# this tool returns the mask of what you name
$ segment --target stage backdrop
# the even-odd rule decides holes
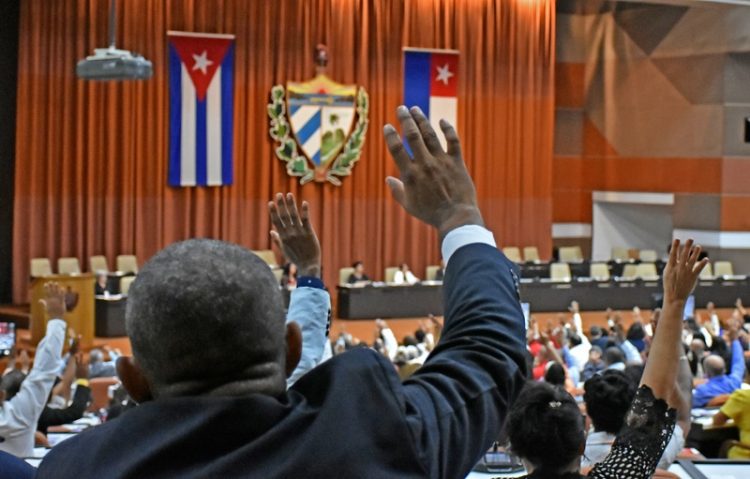
[[[407,217],[390,198],[384,178],[397,172],[383,144],[381,125],[395,121],[394,110],[402,100],[402,46],[459,49],[460,71],[458,126],[468,167],[474,176],[486,222],[504,245],[537,245],[544,256],[550,248],[555,0],[276,0],[272,2],[245,0],[131,0],[118,2],[118,46],[142,53],[154,63],[155,76],[147,82],[95,83],[75,79],[75,62],[106,42],[108,0],[29,0],[22,3],[20,30],[14,232],[14,302],[26,302],[30,257],[77,256],[87,268],[89,255],[106,254],[113,268],[116,254],[134,252],[141,263],[170,242],[193,237],[215,237],[261,250],[270,246],[266,203],[275,191],[291,191],[311,202],[315,224],[323,245],[325,277],[331,284],[339,268],[361,258],[372,276],[381,280],[384,267],[407,261],[418,275],[440,259],[437,239],[430,229]],[[221,188],[172,188],[167,186],[168,120],[167,30],[232,33],[236,35],[235,185]],[[370,127],[362,158],[340,188],[321,183],[299,187],[273,155],[266,110],[272,84],[308,80],[314,74],[313,51],[319,42],[330,48],[329,76],[339,82],[363,85],[371,95]]]

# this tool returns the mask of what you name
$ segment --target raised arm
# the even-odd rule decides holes
[[[731,343],[731,350],[732,358],[729,376],[735,389],[741,386],[745,373],[745,366],[743,348],[739,338],[741,324],[736,319],[730,319],[728,331],[729,339]]]
[[[285,196],[279,193],[274,201],[268,204],[271,221],[275,228],[271,233],[272,238],[287,260],[297,265],[299,273],[297,288],[292,291],[287,316],[287,323],[294,322],[300,327],[302,335],[302,351],[300,361],[287,380],[287,387],[291,387],[298,379],[321,362],[327,341],[330,313],[330,297],[320,277],[321,265],[321,248],[316,234],[310,220],[308,203],[303,201],[300,214],[295,197],[290,193]]]
[[[436,228],[439,234],[443,256],[447,265],[444,281],[445,320],[441,338],[424,365],[403,384],[405,408],[414,444],[431,478],[463,478],[497,437],[509,406],[523,385],[526,376],[524,320],[518,297],[516,267],[497,250],[492,233],[486,230],[477,203],[475,189],[464,164],[458,138],[452,126],[442,120],[441,128],[447,140],[447,151],[443,150],[435,132],[421,111],[399,107],[398,118],[413,155],[408,154],[396,129],[388,124],[384,130],[388,148],[399,169],[400,179],[390,177],[386,180],[394,198],[411,215]]]
[[[707,259],[698,261],[701,248],[693,245],[692,239],[681,250],[679,239],[672,243],[669,260],[663,274],[664,300],[661,316],[655,330],[650,352],[641,381],[641,385],[632,404],[623,428],[617,437],[610,453],[604,461],[596,466],[588,477],[593,478],[623,477],[623,464],[628,463],[628,478],[647,478],[652,476],[673,433],[677,409],[684,408],[685,400],[677,383],[680,359],[683,354],[681,338],[683,312],[686,300],[693,290]]]

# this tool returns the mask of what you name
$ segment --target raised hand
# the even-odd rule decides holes
[[[302,203],[300,216],[294,196],[290,192],[285,196],[279,192],[274,200],[268,203],[270,217],[276,231],[271,231],[272,239],[282,252],[285,258],[296,265],[300,276],[306,276],[319,277],[321,273],[321,251],[318,239],[309,219],[309,207],[307,202]]]
[[[45,297],[39,300],[40,304],[44,307],[47,314],[50,319],[62,319],[66,311],[66,291],[57,282],[49,282],[44,285]]]
[[[420,109],[415,107],[410,110],[401,105],[397,110],[397,115],[405,137],[413,154],[411,158],[395,128],[389,124],[384,126],[384,133],[387,146],[400,172],[400,179],[388,177],[387,182],[393,197],[409,214],[438,229],[441,238],[453,229],[465,225],[474,224],[483,225],[483,220],[478,207],[475,187],[466,169],[461,152],[460,141],[454,129],[448,122],[441,120],[440,125],[447,141],[447,151],[443,150],[436,133]]]
[[[669,302],[685,302],[695,287],[701,272],[708,262],[708,258],[698,261],[701,250],[701,246],[694,246],[692,238],[686,242],[684,247],[680,248],[680,240],[674,240],[671,248],[668,262],[663,274],[664,300],[665,304]]]

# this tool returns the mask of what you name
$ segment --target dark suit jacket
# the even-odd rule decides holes
[[[54,409],[47,407],[44,408],[37,424],[37,430],[46,434],[48,427],[72,423],[74,421],[82,417],[91,398],[91,390],[87,387],[79,385],[76,389],[71,405],[64,409]]]
[[[524,321],[518,298],[516,267],[493,247],[477,243],[460,248],[451,259],[446,273],[444,294],[446,317],[440,342],[425,363],[413,376],[402,384],[393,366],[375,351],[358,348],[327,361],[305,375],[280,398],[252,394],[246,397],[192,397],[160,399],[141,405],[118,418],[61,443],[46,456],[39,470],[39,478],[143,478],[148,477],[217,478],[452,478],[463,478],[497,437],[511,401],[523,385],[526,375]]]

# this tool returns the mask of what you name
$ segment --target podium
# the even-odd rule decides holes
[[[77,294],[78,298],[76,306],[65,314],[64,319],[69,327],[74,329],[77,334],[81,335],[81,346],[86,349],[93,347],[95,311],[95,276],[91,274],[81,274],[77,275],[50,275],[33,279],[31,287],[31,320],[30,324],[32,345],[36,346],[46,333],[47,316],[43,306],[38,301],[45,298],[44,285],[50,282],[57,282],[65,291]]]

